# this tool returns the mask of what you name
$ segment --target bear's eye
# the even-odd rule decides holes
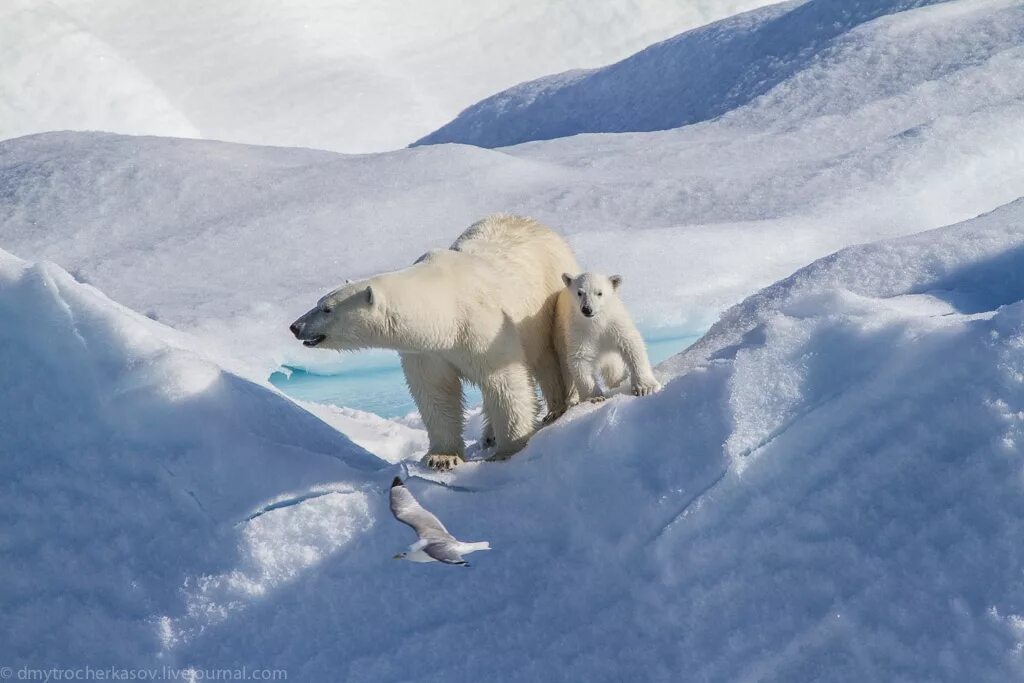
[[[323,314],[329,314],[332,310],[333,309],[329,307],[325,307],[321,309]]]
[[[603,295],[600,291],[595,294],[599,297],[601,297]]]
[[[581,297],[583,296],[583,293],[581,289],[579,292],[578,290],[578,296]]]

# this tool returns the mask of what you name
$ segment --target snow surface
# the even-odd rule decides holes
[[[101,666],[152,660],[163,647],[161,618],[172,614],[182,631],[227,617],[241,600],[250,600],[291,579],[298,571],[343,546],[366,524],[367,493],[356,486],[384,463],[284,397],[230,369],[238,364],[209,355],[192,339],[118,305],[51,263],[26,264],[0,251],[0,406],[0,461],[5,532],[2,541],[0,649],[5,664]],[[321,494],[286,524],[277,513],[245,522],[266,506]]]
[[[1017,680],[1024,675],[1024,224],[1024,118],[1019,2],[963,0],[892,13],[897,0],[856,4],[880,14],[848,31],[850,4],[809,0],[720,25],[708,50],[802,11],[816,18],[788,45],[769,43],[798,67],[767,89],[753,82],[724,116],[674,130],[578,136],[499,149],[438,145],[364,156],[205,141],[56,132],[0,142],[0,245],[30,262],[0,252],[0,515],[0,665],[286,668],[291,680],[944,680]],[[329,371],[337,357],[295,347],[284,326],[340,280],[403,265],[496,209],[531,214],[565,231],[588,268],[624,272],[627,302],[645,328],[712,329],[690,349],[658,366],[664,391],[644,400],[623,396],[573,410],[506,464],[470,463],[442,476],[417,467],[426,437],[416,416],[391,421],[355,410],[292,402],[263,380],[280,363]],[[494,549],[467,569],[415,566],[390,560],[411,538],[387,511],[386,486],[396,474],[460,537],[489,539]],[[477,413],[465,433],[480,434]]]
[[[559,0],[465,2],[461,0],[377,0],[373,2],[310,0],[281,2],[242,0],[147,2],[132,0],[5,0],[0,8],[0,139],[56,129],[101,130],[123,133],[210,138],[260,144],[304,146],[350,152],[379,151],[401,147],[444,123],[477,99],[521,81],[559,70],[608,64],[652,42],[737,12],[766,4],[769,0]]]
[[[63,133],[25,137],[0,143],[0,245],[28,258],[54,260],[128,305],[177,327],[216,341],[222,350],[270,370],[282,364],[323,372],[336,368],[343,357],[300,348],[284,327],[338,282],[406,265],[428,249],[447,246],[468,224],[496,210],[532,215],[565,233],[587,267],[625,275],[624,298],[645,329],[671,328],[677,333],[702,332],[730,305],[814,259],[854,243],[908,234],[970,218],[1024,195],[1023,13],[1018,3],[958,1],[886,15],[846,34],[847,48],[823,41],[820,55],[762,97],[713,121],[660,132],[578,136],[493,150],[461,145],[432,145],[383,154],[351,156],[301,149],[260,148],[205,141]],[[843,9],[817,0],[840,20]]]
[[[285,668],[293,680],[624,680],[799,680],[1010,680],[1024,675],[1024,592],[1021,581],[1024,498],[1024,199],[974,221],[908,238],[847,249],[738,305],[700,348],[705,357],[651,398],[616,397],[599,406],[583,406],[540,433],[508,464],[477,463],[425,480],[413,464],[410,486],[457,534],[490,539],[494,550],[470,569],[413,566],[388,559],[409,540],[407,529],[390,518],[384,491],[399,466],[387,466],[267,387],[221,367],[196,341],[119,306],[54,266],[0,259],[0,357],[7,372],[2,394],[4,547],[1,653],[8,664]],[[362,421],[362,439],[389,439],[387,426],[352,413],[336,418]]]
[[[417,144],[459,142],[491,148],[582,133],[665,130],[712,119],[749,104],[752,110],[739,116],[745,124],[756,123],[782,131],[804,119],[868,114],[878,121],[881,107],[895,114],[902,107],[932,115],[961,108],[977,97],[994,102],[1018,100],[1021,89],[1021,34],[1024,10],[1015,0],[879,0],[852,3],[841,0],[797,0],[760,9],[676,36],[609,66],[587,71],[573,71],[524,83],[479,102]],[[948,103],[932,98],[938,88],[952,95]]]

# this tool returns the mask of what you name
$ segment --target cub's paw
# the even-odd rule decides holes
[[[589,403],[596,404],[606,401],[606,396],[602,395],[596,395],[587,400]]]
[[[449,471],[463,462],[462,457],[457,455],[441,454],[428,454],[420,461],[429,468],[441,471]]]
[[[642,380],[633,384],[632,389],[633,396],[646,396],[657,392],[662,388],[661,384],[653,378]]]

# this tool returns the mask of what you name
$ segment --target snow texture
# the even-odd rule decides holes
[[[0,7],[0,139],[50,130],[71,129],[203,138],[359,152],[400,148],[437,127],[480,98],[521,81],[568,68],[598,66],[617,60],[652,42],[737,12],[766,4],[771,0],[560,0],[506,0],[468,3],[461,0],[378,0],[374,2],[307,0],[280,2],[244,0],[141,2],[133,0],[5,0]]]
[[[390,519],[385,491],[396,472],[269,389],[221,368],[188,338],[115,304],[52,265],[0,261],[0,353],[9,376],[2,389],[5,535],[3,656],[13,663],[284,667],[295,680],[677,679],[681,671],[697,680],[1006,680],[1022,676],[1024,594],[1019,579],[1024,512],[1024,200],[962,225],[839,252],[740,304],[702,344],[709,352],[652,398],[614,397],[601,406],[583,406],[538,434],[524,452],[506,464],[478,463],[427,478],[411,463],[409,486],[461,536],[490,538],[494,550],[466,571],[393,562],[389,556],[409,542],[407,530]]]
[[[1017,99],[1021,69],[1020,39],[1022,7],[1012,0],[874,0],[851,3],[844,0],[797,0],[763,8],[676,36],[607,67],[550,76],[516,86],[479,102],[416,144],[459,142],[491,148],[586,133],[664,130],[713,119],[749,104],[767,126],[783,130],[795,117],[849,115],[864,106],[865,100],[884,95],[893,109],[900,100],[920,107],[940,82],[957,81],[959,94],[943,110],[980,91],[984,97]]]
[[[579,136],[494,150],[444,144],[367,156],[97,133],[53,133],[0,142],[0,245],[28,261],[0,252],[0,557],[0,665],[284,668],[297,681],[472,680],[1004,681],[1024,678],[1024,169],[1020,2],[963,0],[907,9],[895,2],[844,3],[809,0],[720,23],[716,40],[735,45],[800,11],[817,18],[787,36],[803,48],[766,42],[795,67],[766,90],[757,82],[720,118],[674,130]],[[334,360],[300,352],[283,328],[317,296],[344,279],[404,265],[495,209],[529,213],[565,231],[589,269],[624,272],[623,298],[646,327],[719,321],[692,347],[656,368],[666,388],[650,398],[617,397],[573,409],[507,463],[470,462],[442,476],[416,465],[426,437],[415,415],[399,420],[293,402],[263,380],[276,363],[329,367]],[[388,511],[387,488],[396,474],[460,538],[487,538],[493,546],[467,569],[392,561],[413,539]]]
[[[749,103],[713,121],[660,132],[572,137],[493,150],[459,145],[434,145],[377,155],[345,156],[321,151],[248,147],[215,142],[66,133],[31,136],[0,143],[0,244],[26,258],[55,260],[134,309],[219,342],[222,349],[269,370],[283,363],[320,372],[337,366],[340,357],[299,349],[280,322],[294,319],[338,283],[407,265],[430,248],[445,247],[470,223],[499,209],[533,216],[566,234],[586,268],[625,275],[623,298],[642,327],[702,331],[728,306],[818,257],[854,243],[917,232],[970,218],[1024,195],[1024,44],[1024,9],[1018,2],[962,0],[897,12],[900,3],[874,7],[880,16],[834,38],[834,24],[853,21],[844,6],[813,0],[802,5],[775,7],[707,28],[725,44],[814,8],[816,19],[791,35],[804,49],[800,68],[763,95],[759,82],[742,87]]]

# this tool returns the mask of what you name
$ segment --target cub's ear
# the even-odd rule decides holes
[[[622,275],[612,275],[609,279],[612,285],[613,289],[618,289],[622,282]]]
[[[564,284],[567,287],[571,285],[573,280],[573,277],[567,273],[563,273],[561,277]]]
[[[367,286],[365,290],[365,299],[367,304],[373,305],[375,301],[375,294],[373,290],[372,286]]]

